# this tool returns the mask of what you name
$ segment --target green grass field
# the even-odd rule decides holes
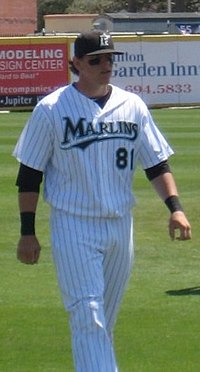
[[[135,264],[130,282],[122,304],[115,330],[115,343],[120,372],[198,372],[200,357],[200,329],[199,325],[200,305],[200,214],[199,210],[200,200],[200,109],[163,109],[152,111],[155,120],[176,152],[170,163],[176,178],[182,203],[193,228],[193,239],[187,242],[171,241],[168,236],[167,226],[169,213],[157,196],[141,170],[138,169],[134,186],[138,203],[134,211],[136,235],[135,239],[136,247]],[[0,222],[1,229],[0,240],[0,331],[1,335],[0,360],[0,372],[73,372],[71,345],[67,316],[62,304],[51,257],[48,221],[49,207],[40,199],[37,218],[37,233],[43,248],[39,264],[32,266],[23,265],[16,260],[16,247],[19,235],[19,225],[17,197],[15,182],[18,165],[11,153],[29,113],[12,113],[8,114],[0,114],[0,151],[1,155],[0,182],[0,203],[1,207]]]

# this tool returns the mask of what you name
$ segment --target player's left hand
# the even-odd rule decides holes
[[[169,234],[172,240],[176,239],[179,240],[187,240],[191,239],[191,228],[190,224],[185,215],[184,212],[180,211],[175,211],[177,212],[172,213],[169,220]],[[179,234],[177,237],[176,234],[176,230],[179,230]]]

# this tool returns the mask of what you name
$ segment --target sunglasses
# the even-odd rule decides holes
[[[98,56],[94,58],[88,60],[88,64],[91,66],[99,65],[101,63],[102,59],[102,57],[100,56]],[[113,57],[111,56],[107,56],[103,58],[106,58],[107,61],[111,63],[109,64],[113,64]]]

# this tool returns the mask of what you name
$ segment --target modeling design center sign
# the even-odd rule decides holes
[[[11,106],[34,106],[40,98],[66,83],[67,79],[67,44],[55,44],[51,44],[17,45],[2,45],[0,51],[0,106],[8,107]]]

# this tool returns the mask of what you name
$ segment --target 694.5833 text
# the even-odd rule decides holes
[[[125,88],[125,90],[133,93],[140,94],[142,93],[147,94],[172,94],[177,93],[175,94],[183,93],[187,94],[192,92],[192,88],[191,84],[187,83],[183,84],[158,84],[158,85],[154,87],[149,85],[144,86],[140,85],[127,85]]]

